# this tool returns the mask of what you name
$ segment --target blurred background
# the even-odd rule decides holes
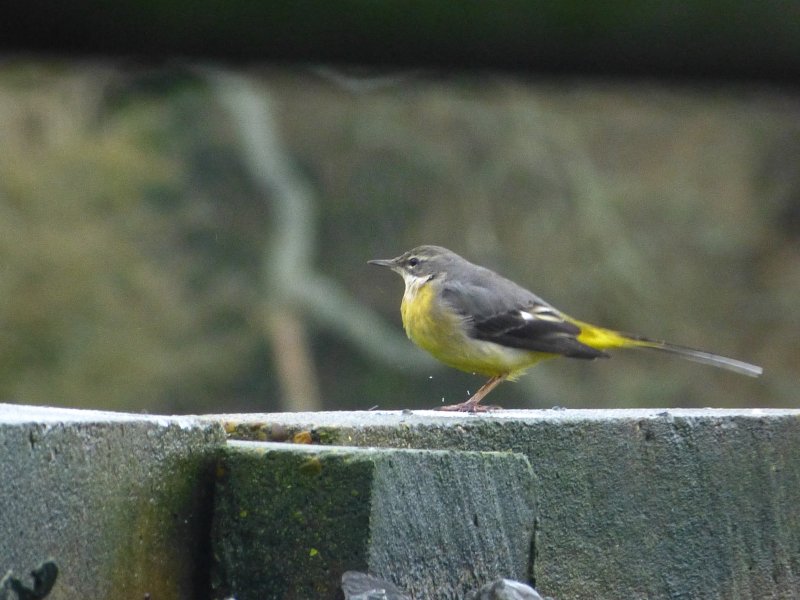
[[[800,95],[784,74],[752,60],[734,77],[727,62],[692,63],[699,69],[682,74],[655,59],[603,70],[585,49],[570,56],[581,68],[507,60],[517,50],[497,46],[500,58],[465,47],[463,62],[446,53],[448,64],[432,64],[406,53],[389,69],[374,52],[364,66],[325,62],[312,53],[291,64],[266,52],[246,62],[214,53],[171,59],[182,47],[153,46],[155,54],[131,58],[128,47],[90,47],[83,53],[56,45],[9,52],[0,66],[0,401],[165,413],[433,407],[464,400],[483,379],[440,366],[405,338],[398,313],[403,284],[398,276],[365,264],[370,258],[391,258],[420,243],[438,243],[512,278],[577,318],[762,364],[766,374],[757,380],[647,352],[619,351],[611,361],[545,361],[518,382],[498,387],[490,400],[508,407],[796,407],[800,350]]]

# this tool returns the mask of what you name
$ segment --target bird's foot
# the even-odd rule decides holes
[[[474,394],[465,402],[453,405],[438,407],[437,410],[474,413],[479,412],[489,412],[503,409],[499,406],[488,406],[479,404],[483,398],[506,378],[506,375],[492,377]]]
[[[436,408],[435,410],[454,412],[476,413],[491,412],[499,410],[503,410],[501,406],[484,405],[477,403],[471,403],[469,400],[458,404],[441,406]]]

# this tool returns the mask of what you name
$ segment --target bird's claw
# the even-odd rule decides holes
[[[453,412],[477,413],[490,412],[501,410],[503,410],[503,408],[499,406],[478,404],[467,401],[462,403],[438,407],[434,410]]]

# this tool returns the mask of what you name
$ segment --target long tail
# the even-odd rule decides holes
[[[762,367],[735,359],[692,348],[619,332],[598,327],[582,322],[572,321],[581,327],[581,332],[578,336],[579,341],[594,348],[603,350],[613,348],[642,348],[655,350],[679,356],[692,361],[721,368],[752,377],[757,377],[763,374]]]
[[[691,348],[660,341],[638,338],[631,336],[633,343],[632,347],[646,348],[673,354],[692,361],[721,368],[752,377],[759,377],[763,372],[762,367],[735,359]]]

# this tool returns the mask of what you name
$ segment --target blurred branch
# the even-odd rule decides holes
[[[294,411],[313,411],[322,409],[317,378],[312,355],[308,347],[306,333],[303,321],[296,311],[281,304],[268,304],[268,309],[264,310],[265,330],[271,339],[275,361],[286,399],[286,407]]]
[[[267,237],[273,242],[265,246],[262,263],[264,304],[264,313],[295,321],[291,328],[279,327],[281,333],[276,333],[274,320],[268,317],[266,330],[272,339],[278,361],[304,364],[303,368],[279,366],[290,407],[309,409],[320,407],[313,366],[298,310],[305,313],[349,340],[368,354],[396,368],[430,368],[434,363],[386,325],[376,314],[363,307],[332,279],[313,270],[312,262],[315,227],[314,194],[307,182],[293,168],[281,141],[273,117],[268,94],[255,86],[245,77],[217,70],[205,70],[204,74],[211,83],[220,102],[229,113],[242,145],[243,159],[256,185],[272,203],[276,224]],[[316,399],[292,397],[291,393],[309,395],[313,391]],[[289,380],[302,377],[302,382]],[[287,345],[289,336],[294,340]]]
[[[398,87],[411,81],[420,74],[420,70],[392,70],[354,66],[341,66],[333,67],[329,65],[321,64],[309,67],[309,71],[321,78],[352,94],[364,94]]]

